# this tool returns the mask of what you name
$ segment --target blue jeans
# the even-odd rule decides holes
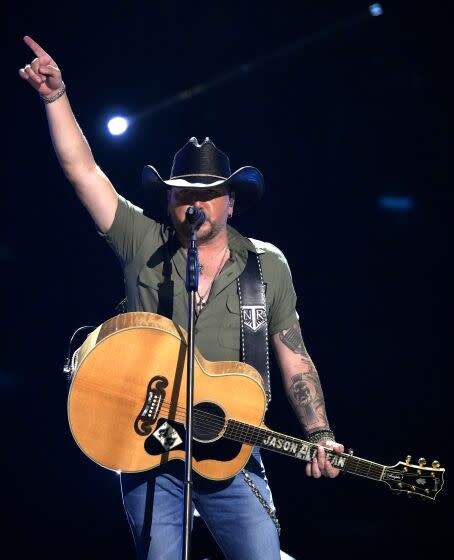
[[[213,481],[205,479],[193,472],[193,505],[197,510],[228,560],[280,560],[280,546],[277,530],[270,516],[244,479],[242,471],[232,479],[224,481]],[[177,560],[181,558],[183,524],[184,478],[184,461],[174,460],[163,466],[144,473],[121,474],[121,482],[124,506],[133,535],[139,560]],[[269,505],[274,510],[272,498],[258,448],[253,453],[245,469]]]

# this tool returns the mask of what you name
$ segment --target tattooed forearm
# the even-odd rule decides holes
[[[290,328],[282,331],[278,334],[279,342],[277,346],[280,365],[283,372],[288,397],[305,431],[309,433],[315,430],[329,428],[326,414],[323,394],[318,374],[316,369],[306,349],[298,321]]]
[[[295,353],[299,354],[303,356],[307,356],[307,352],[305,347],[301,333],[300,327],[298,323],[297,323],[290,328],[291,329],[280,331],[279,336],[280,340],[291,350]]]
[[[309,372],[303,373],[298,373],[292,376],[288,390],[288,396],[299,419],[305,431],[309,432],[315,429],[322,429],[329,426],[326,416],[324,398],[317,372],[311,361],[312,366]]]

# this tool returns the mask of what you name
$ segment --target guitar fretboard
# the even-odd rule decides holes
[[[276,452],[309,462],[311,461],[317,452],[318,445],[264,428],[254,426],[234,420],[228,420],[226,429],[223,435],[225,438]],[[360,476],[376,480],[381,480],[385,471],[386,467],[380,464],[344,453],[337,454],[326,448],[326,456],[333,465],[343,471]]]

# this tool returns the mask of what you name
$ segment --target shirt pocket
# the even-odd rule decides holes
[[[180,295],[182,291],[182,285],[173,278],[164,278],[161,270],[149,268],[146,264],[139,272],[137,280],[137,285],[140,299],[143,309],[146,311],[154,312],[172,319],[174,310],[174,305],[175,297]]]
[[[241,329],[240,318],[239,297],[235,294],[231,294],[227,296],[224,312],[224,316],[220,323],[220,327],[218,333],[218,342],[221,347],[227,348],[239,351],[240,349]]]

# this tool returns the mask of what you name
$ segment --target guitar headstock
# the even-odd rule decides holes
[[[426,467],[426,459],[420,458],[417,465],[410,464],[411,459],[408,455],[405,462],[399,462],[395,465],[390,467],[386,467],[382,477],[382,481],[386,482],[394,491],[407,493],[409,495],[418,495],[424,498],[435,500],[436,496],[443,486],[443,477],[445,469],[440,467],[439,461],[432,461],[432,467]]]

